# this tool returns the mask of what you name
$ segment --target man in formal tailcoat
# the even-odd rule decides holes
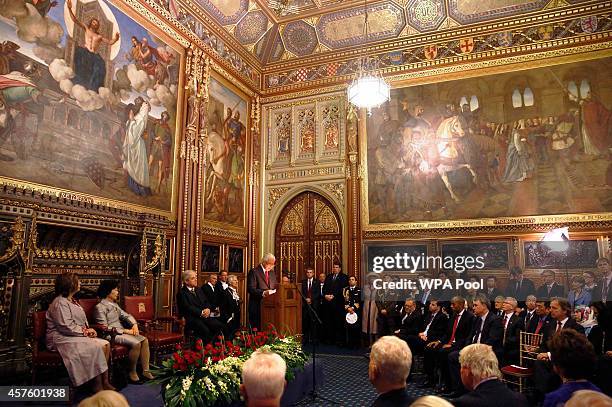
[[[360,343],[360,335],[362,322],[361,315],[362,308],[361,291],[357,284],[357,280],[355,276],[350,276],[348,279],[348,287],[345,287],[343,291],[343,295],[345,302],[344,308],[346,313],[352,314],[356,314],[357,318],[356,322],[352,323],[345,321],[346,331],[346,343],[349,348],[358,348]]]
[[[249,324],[251,328],[256,328],[261,329],[261,303],[263,298],[273,294],[277,287],[277,280],[274,268],[276,260],[274,254],[268,253],[263,256],[260,264],[248,272],[247,277],[247,290],[249,295],[248,308]]]
[[[211,318],[211,306],[203,291],[197,285],[197,276],[195,271],[188,270],[183,273],[183,285],[177,295],[177,303],[180,315],[186,319],[186,328],[192,330],[196,336],[200,338],[206,343],[210,342],[218,335],[223,332],[224,325],[215,318]]]

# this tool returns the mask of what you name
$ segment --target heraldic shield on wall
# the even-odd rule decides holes
[[[177,104],[183,50],[171,40],[161,36],[157,38],[155,28],[140,25],[141,18],[122,4],[115,5],[104,0],[76,0],[40,1],[16,0],[0,4],[0,157],[0,174],[5,182],[20,182],[47,187],[46,191],[113,205],[124,205],[133,209],[166,213],[172,212],[177,138]]]
[[[493,224],[493,219],[546,215],[605,213],[612,211],[612,168],[611,164],[612,116],[612,80],[608,74],[612,57],[396,89],[391,92],[391,101],[373,111],[367,119],[367,145],[362,154],[367,163],[367,181],[364,185],[364,226],[393,224],[409,228],[448,221],[440,227],[453,226],[453,221],[481,220]]]

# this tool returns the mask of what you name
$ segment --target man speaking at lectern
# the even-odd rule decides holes
[[[268,253],[263,256],[260,264],[248,272],[247,278],[247,290],[249,294],[248,308],[249,324],[251,328],[256,328],[261,329],[261,302],[263,298],[274,293],[277,285],[277,281],[275,273],[273,269],[276,261],[275,257],[272,253]]]

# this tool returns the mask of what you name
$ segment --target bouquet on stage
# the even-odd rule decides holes
[[[204,346],[201,340],[196,341],[194,349],[182,349],[178,347],[171,357],[162,362],[162,367],[153,370],[156,379],[150,383],[161,383],[164,402],[168,406],[210,406],[233,403],[240,400],[241,367],[254,351],[260,348],[264,348],[281,356],[287,364],[287,381],[292,380],[296,371],[303,369],[308,357],[302,350],[300,338],[293,336],[285,336],[278,333],[273,326],[269,329],[264,331],[244,330],[236,333],[236,337],[231,340],[219,336],[217,342]]]

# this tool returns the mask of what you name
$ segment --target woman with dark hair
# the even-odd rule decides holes
[[[550,351],[553,369],[560,377],[562,381],[562,385],[556,390],[546,394],[543,407],[555,407],[563,404],[570,399],[574,392],[580,390],[592,390],[602,392],[599,388],[593,384],[588,380],[593,375],[596,363],[596,356],[592,345],[583,334],[579,333],[573,329],[562,329],[554,335],[548,344]]]
[[[136,384],[141,382],[136,370],[139,358],[142,369],[142,375],[147,379],[153,379],[153,376],[149,370],[149,365],[150,353],[148,341],[145,336],[140,335],[137,322],[133,316],[123,311],[117,303],[119,295],[119,282],[115,280],[103,280],[100,285],[97,292],[98,296],[101,300],[95,307],[94,315],[97,323],[107,326],[109,328],[115,328],[118,334],[115,338],[116,343],[126,346],[130,348],[129,357],[129,378],[131,383]]]
[[[591,293],[585,289],[585,278],[579,275],[577,275],[571,278],[571,289],[568,294],[568,302],[573,310],[576,306],[584,305],[582,306],[589,306],[591,299]]]
[[[583,272],[583,277],[585,280],[585,290],[589,291],[592,295],[597,289],[597,280],[596,276],[594,272],[589,270],[587,270]]]
[[[95,329],[89,328],[85,312],[74,298],[73,295],[80,290],[80,283],[76,274],[72,273],[64,273],[56,277],[55,284],[55,290],[56,296],[50,305],[46,315],[47,324],[46,343],[48,349],[59,352],[73,384],[79,386],[88,381],[93,379],[93,388],[95,392],[103,390],[116,390],[108,381],[108,360],[110,353],[110,345],[108,341],[98,338]]]

